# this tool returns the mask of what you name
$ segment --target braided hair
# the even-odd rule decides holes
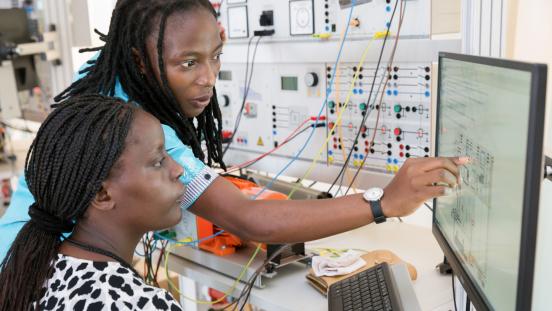
[[[135,101],[163,123],[173,128],[182,142],[191,147],[195,156],[205,162],[205,155],[200,143],[205,140],[207,152],[207,163],[210,167],[214,162],[225,168],[222,156],[222,117],[215,90],[209,104],[201,114],[194,118],[186,117],[175,96],[169,87],[163,55],[165,31],[167,20],[172,14],[197,9],[206,9],[216,17],[216,13],[208,0],[118,0],[112,15],[109,31],[107,35],[97,32],[105,43],[102,47],[84,49],[80,52],[99,51],[97,59],[88,61],[89,66],[78,73],[87,75],[72,84],[71,86],[55,97],[56,102],[77,94],[96,93],[114,96],[116,83],[120,83],[131,101]],[[146,41],[157,28],[157,59],[161,81],[156,80],[150,57],[153,52],[147,50]],[[146,74],[142,73],[136,63],[133,48],[145,65]]]
[[[0,280],[0,310],[31,310],[35,301],[35,309],[44,309],[37,303],[45,294],[44,283],[52,276],[54,269],[51,265],[58,253],[63,232],[71,232],[76,223],[83,215],[123,151],[136,108],[116,98],[90,94],[72,97],[64,102],[50,114],[41,126],[28,152],[25,163],[25,177],[35,201],[29,211],[31,218],[18,233],[1,265]]]

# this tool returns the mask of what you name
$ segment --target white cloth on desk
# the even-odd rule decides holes
[[[312,266],[314,274],[318,277],[323,276],[332,276],[343,275],[348,274],[357,270],[361,268],[367,264],[360,256],[357,252],[352,251],[348,251],[337,257],[333,257],[314,256],[312,259]]]

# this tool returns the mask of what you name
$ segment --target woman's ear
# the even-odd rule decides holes
[[[224,27],[220,22],[217,22],[219,28],[220,36],[221,39],[223,43],[226,43],[227,39],[227,36],[226,31]]]
[[[146,72],[145,65],[144,61],[140,55],[139,51],[136,48],[132,47],[131,50],[133,57],[134,60],[136,64],[139,68],[140,72],[144,75]]]
[[[112,197],[110,195],[106,187],[105,183],[102,183],[102,187],[100,189],[96,194],[93,199],[91,203],[91,208],[97,209],[102,211],[106,211],[114,209],[116,204]]]

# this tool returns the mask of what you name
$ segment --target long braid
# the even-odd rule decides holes
[[[70,98],[52,112],[41,126],[25,160],[25,177],[35,202],[31,208],[61,220],[74,224],[82,217],[122,152],[136,109],[120,100],[98,95],[83,95]],[[15,310],[29,310],[43,297],[45,283],[55,270],[52,266],[61,244],[61,233],[45,230],[38,226],[31,216],[31,221],[27,222],[17,235],[1,265],[0,282],[0,311]],[[37,303],[33,309],[44,309],[45,306]]]
[[[163,55],[164,45],[164,36],[167,20],[172,14],[197,9],[206,9],[216,17],[216,13],[208,0],[119,0],[112,14],[108,35],[97,32],[105,43],[104,47],[88,49],[83,51],[99,51],[98,58],[89,62],[89,66],[79,72],[86,75],[55,97],[56,102],[78,94],[100,93],[111,96],[115,94],[115,87],[118,79],[130,100],[138,103],[162,122],[171,127],[184,144],[190,146],[195,156],[208,164],[217,163],[226,168],[222,159],[222,118],[216,95],[212,97],[210,103],[202,113],[193,119],[185,116],[178,101],[169,87]],[[160,82],[155,76],[150,57],[154,52],[148,51],[146,41],[157,31],[157,64],[160,70]],[[132,51],[138,51],[138,55],[145,65],[145,74],[141,73]],[[208,154],[203,153],[202,144],[204,140]]]

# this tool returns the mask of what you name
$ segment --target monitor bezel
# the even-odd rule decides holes
[[[538,214],[540,189],[543,173],[543,147],[546,95],[547,66],[543,64],[536,64],[493,58],[441,52],[439,54],[436,117],[435,154],[439,157],[439,137],[440,99],[442,60],[443,58],[524,71],[531,73],[529,117],[529,127],[526,154],[525,177],[523,201],[521,239],[520,245],[516,302],[515,311],[531,310],[537,232]],[[492,306],[475,285],[473,281],[454,253],[443,233],[436,224],[435,213],[439,207],[435,198],[432,225],[432,231],[451,266],[467,293],[470,300],[477,310],[493,310]]]

